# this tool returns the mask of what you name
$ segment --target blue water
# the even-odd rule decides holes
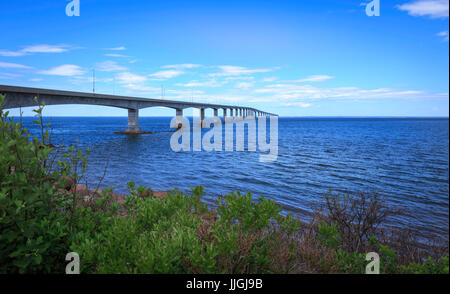
[[[114,131],[124,130],[128,118],[64,118],[56,117],[51,119],[53,132],[53,144],[73,145],[78,138],[80,148],[89,148],[88,182],[95,186],[107,166],[107,173],[101,186],[116,186],[117,192],[126,192],[126,182],[131,181],[150,187],[154,190],[167,190],[175,187],[188,191],[190,186],[203,185],[206,191],[205,201],[212,205],[219,196],[231,191],[251,191],[256,197],[263,196],[276,200],[287,211],[302,215],[311,211],[313,206],[322,203],[324,194],[330,189],[343,192],[375,191],[387,197],[388,204],[404,209],[404,214],[396,216],[391,225],[413,229],[430,236],[437,236],[448,240],[449,214],[449,119],[389,118],[279,118],[279,153],[277,162],[259,163],[259,152],[186,152],[176,153],[171,150],[169,140],[173,133],[169,127],[170,118],[140,118],[141,129],[154,132],[153,134],[137,136],[115,135]],[[24,118],[24,124],[35,133],[36,129],[31,123],[32,118]]]

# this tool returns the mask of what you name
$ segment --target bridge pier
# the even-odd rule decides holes
[[[223,121],[226,122],[227,113],[227,109],[225,108],[223,108]]]
[[[219,123],[220,119],[219,121],[218,109],[216,108],[212,109],[214,110],[214,122],[215,124]]]
[[[176,126],[178,129],[182,128],[183,114],[183,109],[176,109]]]
[[[202,127],[204,126],[205,122],[205,110],[204,108],[200,108],[200,122]]]
[[[152,132],[146,132],[142,130],[139,126],[139,109],[128,109],[128,123],[127,128],[125,131],[119,132],[115,132],[118,134],[149,134]]]

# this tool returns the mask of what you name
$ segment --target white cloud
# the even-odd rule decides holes
[[[23,56],[25,55],[37,53],[61,53],[69,51],[68,46],[64,45],[49,45],[43,44],[41,45],[36,45],[28,46],[18,51],[8,51],[6,50],[0,51],[0,56],[11,57]]]
[[[25,53],[20,51],[14,51],[0,50],[0,56],[9,57],[14,57],[21,56],[25,55]]]
[[[83,75],[86,71],[82,69],[82,68],[76,65],[66,64],[67,65],[63,65],[52,68],[48,70],[41,71],[40,73],[43,74],[47,75],[66,76],[74,76]]]
[[[320,82],[332,79],[334,78],[333,76],[323,75],[314,75],[301,79],[293,81],[294,82]]]
[[[282,105],[287,106],[295,106],[303,108],[307,108],[312,106],[312,104],[308,103],[298,102],[294,102],[292,103],[285,103]]]
[[[147,86],[140,84],[125,84],[124,87],[133,91],[136,91],[142,93],[149,94],[153,94],[155,95],[160,93],[161,89],[153,87]]]
[[[144,82],[148,79],[144,76],[137,75],[129,72],[122,72],[124,73],[119,73],[116,77],[119,83],[130,84],[132,84]]]
[[[154,73],[149,75],[151,77],[159,80],[163,80],[173,78],[181,75],[185,73],[184,71],[180,70],[172,69],[174,70],[165,70]]]
[[[69,80],[68,81],[73,84],[79,85],[85,83],[93,84],[94,78],[93,76],[82,76],[78,75],[76,76],[71,76]],[[114,79],[112,78],[103,78],[95,77],[95,82],[98,83],[108,83],[114,81]]]
[[[0,79],[15,79],[20,77],[23,75],[8,73],[4,73],[0,72]]]
[[[368,89],[363,89],[356,87],[321,88],[310,85],[282,84],[275,84],[254,90],[254,93],[260,95],[269,95],[267,96],[259,96],[260,101],[270,101],[283,100],[291,102],[295,102],[299,100],[305,100],[328,99],[337,99],[335,100],[346,99],[356,100],[365,99],[381,99],[385,98],[400,99],[415,99],[438,98],[444,98],[449,96],[438,94],[428,93],[423,91],[409,90],[397,90],[388,88]]]
[[[109,53],[110,54],[105,54],[105,56],[110,57],[117,57],[124,58],[129,57],[129,56],[121,54]]]
[[[25,47],[22,51],[22,52],[29,53],[60,53],[67,52],[68,50],[65,45],[54,46],[52,45],[33,45],[35,46],[31,46]]]
[[[263,73],[272,71],[274,70],[270,68],[260,69],[249,69],[244,67],[238,66],[231,66],[228,65],[224,66],[218,66],[218,67],[221,71],[217,73],[212,73],[208,75],[213,76],[234,76],[249,75],[257,73]]]
[[[253,87],[254,83],[248,82],[239,82],[241,83],[236,83],[235,88],[242,89],[244,89],[245,90],[250,88]]]
[[[201,101],[207,103],[216,103],[220,104],[225,103],[232,103],[234,104],[241,103],[245,102],[246,103],[250,101],[253,97],[252,96],[236,94],[237,93],[229,93],[225,94],[214,95],[208,94],[195,94],[195,101]]]
[[[98,70],[107,72],[120,71],[126,71],[127,69],[128,68],[118,65],[116,62],[112,61],[106,61],[97,64],[96,67]]]
[[[183,69],[189,69],[202,67],[202,65],[196,64],[177,64],[173,65],[167,65],[160,67],[162,68],[166,68]]]
[[[39,82],[44,80],[41,78],[33,78],[29,80],[32,82]]]
[[[186,83],[175,84],[178,86],[185,87],[218,87],[223,85],[225,83],[220,83],[215,80],[211,80],[209,81],[201,82],[197,81],[193,81]]]
[[[225,78],[226,81],[243,80],[252,80],[256,79],[252,76],[230,76]]]
[[[449,0],[417,0],[412,2],[411,2],[400,5],[397,5],[397,8],[403,11],[407,11],[409,15],[416,16],[428,16],[432,18],[449,18]]]
[[[268,78],[263,78],[262,81],[265,82],[273,82],[279,79],[277,78],[279,77],[266,77]]]
[[[31,69],[32,67],[20,64],[13,63],[1,62],[0,63],[0,68],[17,69]]]
[[[120,47],[109,48],[105,48],[105,50],[118,51],[122,51],[126,50],[126,47],[122,46],[118,46]]]
[[[449,39],[449,32],[447,31],[443,31],[437,34],[436,35],[443,38],[443,41],[447,41],[448,43]]]

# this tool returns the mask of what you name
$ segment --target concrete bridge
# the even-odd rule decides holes
[[[45,89],[0,85],[0,94],[4,94],[6,98],[3,108],[6,109],[37,106],[35,99],[36,96],[40,103],[45,103],[45,105],[57,105],[72,104],[95,105],[123,108],[128,110],[128,125],[126,130],[119,133],[132,134],[140,134],[145,133],[139,126],[138,118],[140,109],[152,107],[166,107],[174,109],[179,123],[177,127],[181,127],[181,123],[184,109],[189,108],[199,108],[202,123],[205,117],[205,109],[209,108],[214,110],[214,117],[218,119],[219,115],[219,109],[223,110],[223,118],[230,117],[243,118],[261,116],[274,116],[275,114],[264,112],[254,108],[239,106],[234,106],[219,104],[210,104],[169,100],[132,97],[79,92],[53,90]]]

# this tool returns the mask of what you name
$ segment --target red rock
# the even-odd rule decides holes
[[[73,177],[69,176],[67,176],[65,182],[65,184],[64,188],[68,191],[70,191],[74,185],[75,183],[75,181]]]
[[[119,194],[113,193],[112,196],[112,201],[119,203],[121,205],[125,202],[126,194]]]
[[[77,184],[74,189],[74,191],[78,193],[81,196],[86,196],[90,194],[88,189],[86,185],[78,184]]]
[[[165,198],[167,196],[167,192],[165,191],[153,191],[153,197],[158,198]]]
[[[144,198],[148,198],[150,196],[150,192],[149,191],[145,191],[145,192],[138,194],[137,197]]]

